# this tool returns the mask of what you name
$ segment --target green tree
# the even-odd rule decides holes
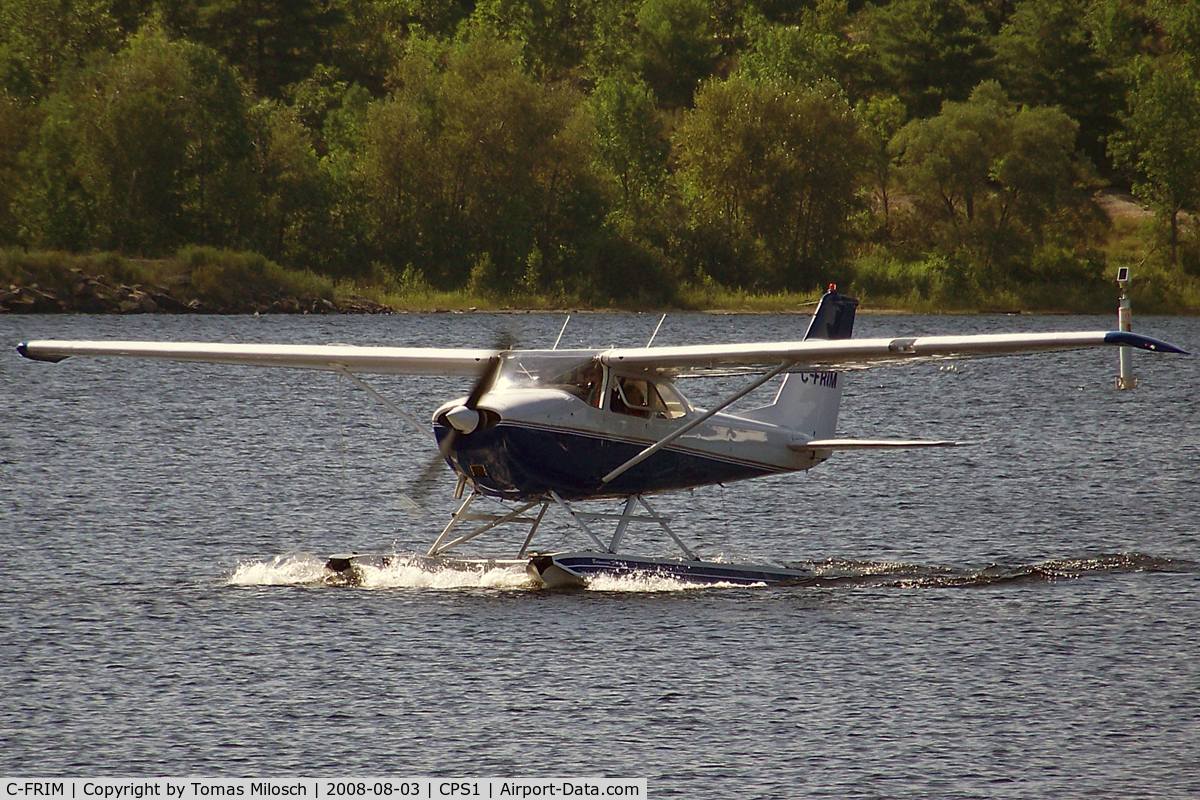
[[[988,191],[992,164],[1002,151],[1000,124],[1011,108],[997,84],[986,84],[965,103],[946,103],[940,116],[911,122],[892,141],[893,152],[899,155],[907,188],[917,193],[926,213],[939,216],[957,229],[976,220],[977,206]]]
[[[376,0],[338,0],[334,9],[341,14],[341,22],[335,19],[329,32],[327,63],[313,65],[306,70],[306,75],[316,74],[323,66],[335,70],[339,79],[348,84],[362,86],[378,98],[386,94],[387,80],[403,50],[404,33],[401,4]]]
[[[595,5],[595,25],[591,46],[585,59],[584,72],[586,78],[596,81],[602,78],[637,68],[637,58],[636,54],[639,36],[637,16],[640,7],[637,0],[598,0]]]
[[[863,20],[880,89],[900,97],[912,117],[929,117],[937,114],[944,102],[965,100],[973,88],[988,76],[991,52],[987,44],[984,18],[976,8],[962,0],[897,0],[885,6],[870,6],[864,13]]]
[[[0,0],[0,89],[6,89],[14,100],[26,105],[42,99],[53,89],[62,71],[81,68],[91,52],[115,50],[121,44],[122,34],[112,13],[112,3],[106,0]]]
[[[523,62],[533,74],[544,79],[564,79],[578,71],[591,48],[596,22],[595,14],[598,3],[588,0],[484,0],[477,4],[473,19],[485,24],[498,34],[521,44]]]
[[[680,165],[678,175],[699,226],[718,236],[722,252],[733,259],[732,265],[708,264],[715,278],[746,285],[796,288],[810,285],[830,264],[837,263],[845,254],[860,177],[864,168],[865,150],[854,115],[840,91],[828,83],[812,89],[777,83],[757,84],[735,75],[726,81],[708,81],[697,95],[695,108],[687,114],[674,139]]]
[[[1090,33],[1093,45],[1100,57],[1112,65],[1113,69],[1124,80],[1138,57],[1157,50],[1161,41],[1161,26],[1154,18],[1150,9],[1139,0],[1092,0],[1081,23]]]
[[[976,0],[976,4],[986,21],[987,31],[993,35],[998,34],[1004,25],[1008,23],[1011,17],[1021,0]]]
[[[24,172],[18,156],[23,152],[30,130],[29,115],[4,91],[0,89],[0,247],[10,247],[19,243],[21,239],[17,210],[18,199],[27,192]]]
[[[1193,71],[1197,71],[1200,59],[1200,0],[1149,0],[1146,4],[1152,21],[1157,28],[1156,33],[1163,37],[1168,51],[1185,62]]]
[[[635,53],[635,61],[646,82],[664,105],[674,108],[690,106],[697,83],[713,73],[720,53],[720,48],[714,39],[710,5],[702,0],[644,0],[637,13],[638,38]]]
[[[615,176],[620,188],[623,208],[628,209],[642,199],[651,196],[660,190],[666,176],[669,146],[653,92],[639,78],[626,79],[611,77],[601,81],[590,98],[595,128],[595,152],[597,160]]]
[[[938,117],[910,122],[894,139],[891,147],[900,160],[902,184],[915,198],[918,227],[929,232],[932,246],[945,255],[961,255],[978,265],[982,282],[1000,280],[1027,262],[1033,251],[1045,242],[1050,221],[1067,206],[1084,202],[1075,193],[1075,168],[1072,157],[1078,125],[1059,109],[1019,107],[1010,102],[998,83],[988,82],[977,88],[965,103],[947,103]]]
[[[369,114],[358,175],[368,199],[380,257],[398,271],[412,265],[437,287],[461,287],[471,279],[482,290],[502,293],[569,279],[574,256],[584,239],[595,230],[604,213],[595,181],[586,169],[587,160],[577,124],[580,99],[570,88],[542,86],[521,71],[516,48],[479,33],[456,42],[440,59],[415,50],[398,71],[399,91]]]
[[[333,200],[330,174],[322,166],[316,152],[313,134],[301,121],[296,110],[272,101],[262,101],[251,109],[251,126],[254,133],[253,156],[258,201],[254,210],[257,223],[250,243],[256,251],[275,261],[289,265],[336,272],[337,266],[322,259],[329,216],[329,207]]]
[[[994,42],[997,75],[1014,101],[1032,106],[1058,106],[1080,124],[1080,149],[1099,167],[1107,166],[1106,139],[1116,128],[1116,115],[1122,104],[1122,84],[1115,76],[1112,63],[1097,50],[1092,34],[1081,18],[1084,4],[1076,0],[1024,0]]]
[[[238,244],[250,201],[250,138],[244,98],[235,76],[211,50],[191,43],[170,41],[159,27],[150,27],[131,38],[129,46],[108,63],[80,75],[77,81],[60,89],[47,101],[37,147],[32,154],[36,173],[29,203],[30,226],[40,244],[73,249],[102,248],[131,253],[160,254],[191,243]]]
[[[1123,117],[1124,129],[1113,137],[1111,151],[1116,165],[1130,169],[1135,174],[1134,193],[1152,206],[1169,225],[1169,240],[1173,261],[1177,262],[1180,234],[1179,215],[1183,210],[1200,208],[1200,81],[1183,58],[1165,57],[1155,63],[1143,62],[1136,76],[1135,85],[1128,97],[1128,113]]]
[[[261,95],[274,98],[281,97],[284,87],[309,76],[317,64],[328,61],[337,29],[345,23],[347,16],[343,7],[331,0],[256,0],[250,3],[239,0],[189,0],[195,6],[188,11],[185,31],[189,37],[212,48],[224,56]]]
[[[446,37],[453,35],[460,23],[469,18],[477,4],[472,0],[393,0],[388,6],[396,11],[398,24],[407,32],[419,31],[427,35]]]
[[[846,88],[859,82],[865,54],[865,47],[851,43],[848,33],[850,18],[847,0],[817,0],[815,7],[801,11],[798,24],[771,22],[760,16],[748,14],[744,25],[747,37],[747,46],[739,57],[739,72],[755,81],[790,81],[812,86],[822,81],[836,81]]]
[[[883,216],[883,227],[885,232],[890,229],[891,192],[895,179],[895,156],[888,145],[906,122],[907,114],[903,105],[896,96],[881,96],[865,101],[860,101],[855,109],[861,123],[863,139],[866,143],[867,169],[874,186],[874,193]]]

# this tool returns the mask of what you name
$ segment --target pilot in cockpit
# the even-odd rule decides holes
[[[610,380],[609,409],[616,413],[645,418],[677,419],[688,414],[688,407],[684,399],[671,383],[664,381],[655,381],[639,377],[615,376]]]
[[[583,389],[582,399],[590,405],[598,408],[601,404],[601,394],[603,379],[603,371],[599,363],[592,362],[582,369],[579,383]]]
[[[614,381],[610,399],[610,407],[613,412],[634,416],[649,417],[650,413],[644,388],[645,381],[624,377],[619,377]]]
[[[603,370],[599,363],[592,361],[585,365],[574,369],[554,381],[556,385],[576,395],[589,405],[599,408],[600,404],[603,378]]]

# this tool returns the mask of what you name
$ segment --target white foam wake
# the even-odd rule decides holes
[[[352,586],[368,589],[423,589],[446,590],[473,589],[514,590],[541,588],[519,564],[487,564],[433,565],[419,558],[394,556],[388,566],[357,563],[349,576],[328,569],[323,558],[307,553],[291,553],[276,556],[268,560],[240,563],[227,580],[227,586]],[[667,593],[701,589],[746,588],[741,585],[723,582],[702,584],[649,572],[627,575],[600,575],[589,578],[585,591],[617,593]]]
[[[370,589],[420,588],[435,589],[532,589],[534,584],[522,567],[515,565],[480,566],[457,568],[446,566],[434,566],[401,556],[394,557],[392,563],[386,566],[356,564],[351,578],[326,568],[324,559],[308,553],[289,553],[265,561],[240,563],[228,580],[227,585],[247,586],[353,585]]]
[[[358,586],[371,589],[409,588],[442,589],[525,589],[534,588],[534,582],[520,565],[466,568],[439,567],[435,568],[402,558],[385,567],[358,565]]]
[[[749,588],[745,585],[727,582],[705,583],[690,582],[673,577],[656,574],[651,571],[620,576],[610,575],[590,576],[585,591],[608,592],[651,593],[675,592],[704,589]],[[766,583],[756,583],[751,587],[764,587]]]
[[[242,586],[313,585],[327,582],[330,572],[325,566],[324,560],[314,555],[306,553],[290,553],[277,556],[266,562],[244,562],[238,565],[233,574],[226,580],[228,585]]]

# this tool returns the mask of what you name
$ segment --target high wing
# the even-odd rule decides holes
[[[628,348],[592,351],[608,366],[651,371],[674,377],[762,372],[782,366],[789,371],[862,369],[873,366],[936,360],[1080,349],[1103,346],[1127,346],[1158,352],[1187,354],[1184,350],[1163,341],[1133,333],[1100,331],[823,340],[717,345]],[[228,343],[42,340],[18,344],[19,354],[34,360],[57,362],[73,356],[119,356],[178,361],[342,371],[366,374],[477,376],[497,350],[334,345],[233,344]],[[562,351],[516,351],[514,355],[560,355]]]
[[[1184,350],[1163,341],[1133,333],[1095,331],[879,338],[867,339],[813,340],[771,343],[634,348],[619,348],[606,351],[600,359],[610,366],[649,370],[676,377],[760,372],[786,364],[789,371],[827,370],[850,370],[890,364],[1068,350],[1105,346],[1126,346],[1158,352],[1188,354]]]
[[[56,362],[75,356],[119,356],[178,361],[339,371],[343,369],[362,374],[477,376],[491,357],[496,354],[494,350],[334,345],[303,345],[112,341],[63,341],[45,340],[25,342],[17,347],[21,355],[34,360]]]

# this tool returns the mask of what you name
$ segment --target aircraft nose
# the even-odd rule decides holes
[[[464,434],[470,434],[479,426],[480,418],[479,412],[464,405],[453,407],[443,415],[447,423],[455,429]]]

